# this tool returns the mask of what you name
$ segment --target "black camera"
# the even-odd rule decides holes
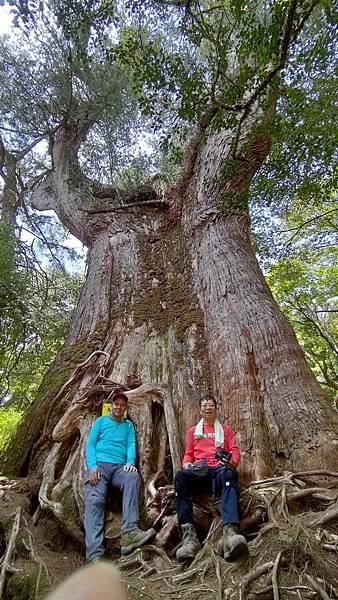
[[[232,456],[231,452],[223,450],[224,449],[218,449],[215,453],[215,458],[219,460],[222,464],[227,465],[230,461]]]

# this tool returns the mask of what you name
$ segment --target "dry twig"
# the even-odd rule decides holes
[[[246,596],[246,588],[254,581],[273,568],[274,564],[273,560],[263,564],[257,567],[254,567],[247,575],[243,577],[239,587],[239,600],[244,600]]]
[[[314,580],[310,575],[306,574],[305,575],[306,577],[309,582],[314,590],[320,595],[323,600],[330,600],[329,596],[328,595],[319,583],[319,582]]]

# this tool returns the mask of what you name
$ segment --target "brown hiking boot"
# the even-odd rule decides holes
[[[226,524],[223,527],[224,559],[229,560],[235,560],[240,556],[248,551],[248,547],[247,542],[244,536],[238,534],[238,529],[236,525]]]
[[[144,545],[149,542],[155,537],[156,533],[155,529],[151,528],[145,531],[137,528],[129,532],[123,533],[121,537],[121,554],[124,555],[130,554],[132,552],[136,549]]]
[[[184,562],[184,561],[193,559],[197,553],[201,549],[201,545],[198,539],[196,531],[193,525],[188,523],[181,526],[183,539],[182,540],[182,544],[176,553],[176,557],[179,562]]]

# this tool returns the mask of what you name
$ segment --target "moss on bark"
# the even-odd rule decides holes
[[[81,545],[85,544],[84,543],[84,535],[81,528],[82,526],[76,501],[71,488],[68,488],[63,495],[61,502],[62,508],[62,513],[60,521],[65,532],[69,535],[77,542]]]
[[[191,259],[187,254],[187,250],[181,229],[178,225],[160,236],[155,234],[146,236],[139,243],[139,250],[141,258],[142,270],[141,291],[133,307],[134,321],[135,328],[147,322],[161,335],[166,334],[171,326],[175,331],[176,339],[183,344],[187,338],[187,331],[194,326],[194,338],[195,344],[192,354],[193,358],[201,363],[202,371],[200,378],[203,382],[211,380],[209,366],[205,358],[205,349],[204,320],[197,296],[194,292],[191,277]]]

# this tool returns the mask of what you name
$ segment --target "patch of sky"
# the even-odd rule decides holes
[[[62,262],[67,272],[71,274],[78,273],[83,273],[85,269],[85,265],[87,249],[76,237],[68,233],[62,241],[62,246],[65,250]],[[31,229],[18,218],[18,226],[20,230],[20,239],[31,247],[39,238]],[[51,254],[48,250],[48,245],[46,241],[43,245],[43,252],[40,247],[36,245],[36,254],[43,269],[47,270],[53,260]],[[47,218],[51,226],[57,229],[63,229],[62,224],[53,210],[47,210],[45,211],[39,211],[39,216]],[[67,250],[74,251],[68,253]]]
[[[10,6],[7,4],[3,5],[5,6],[0,6],[0,34],[2,34],[9,33],[11,29],[12,23],[12,16],[10,12]]]

